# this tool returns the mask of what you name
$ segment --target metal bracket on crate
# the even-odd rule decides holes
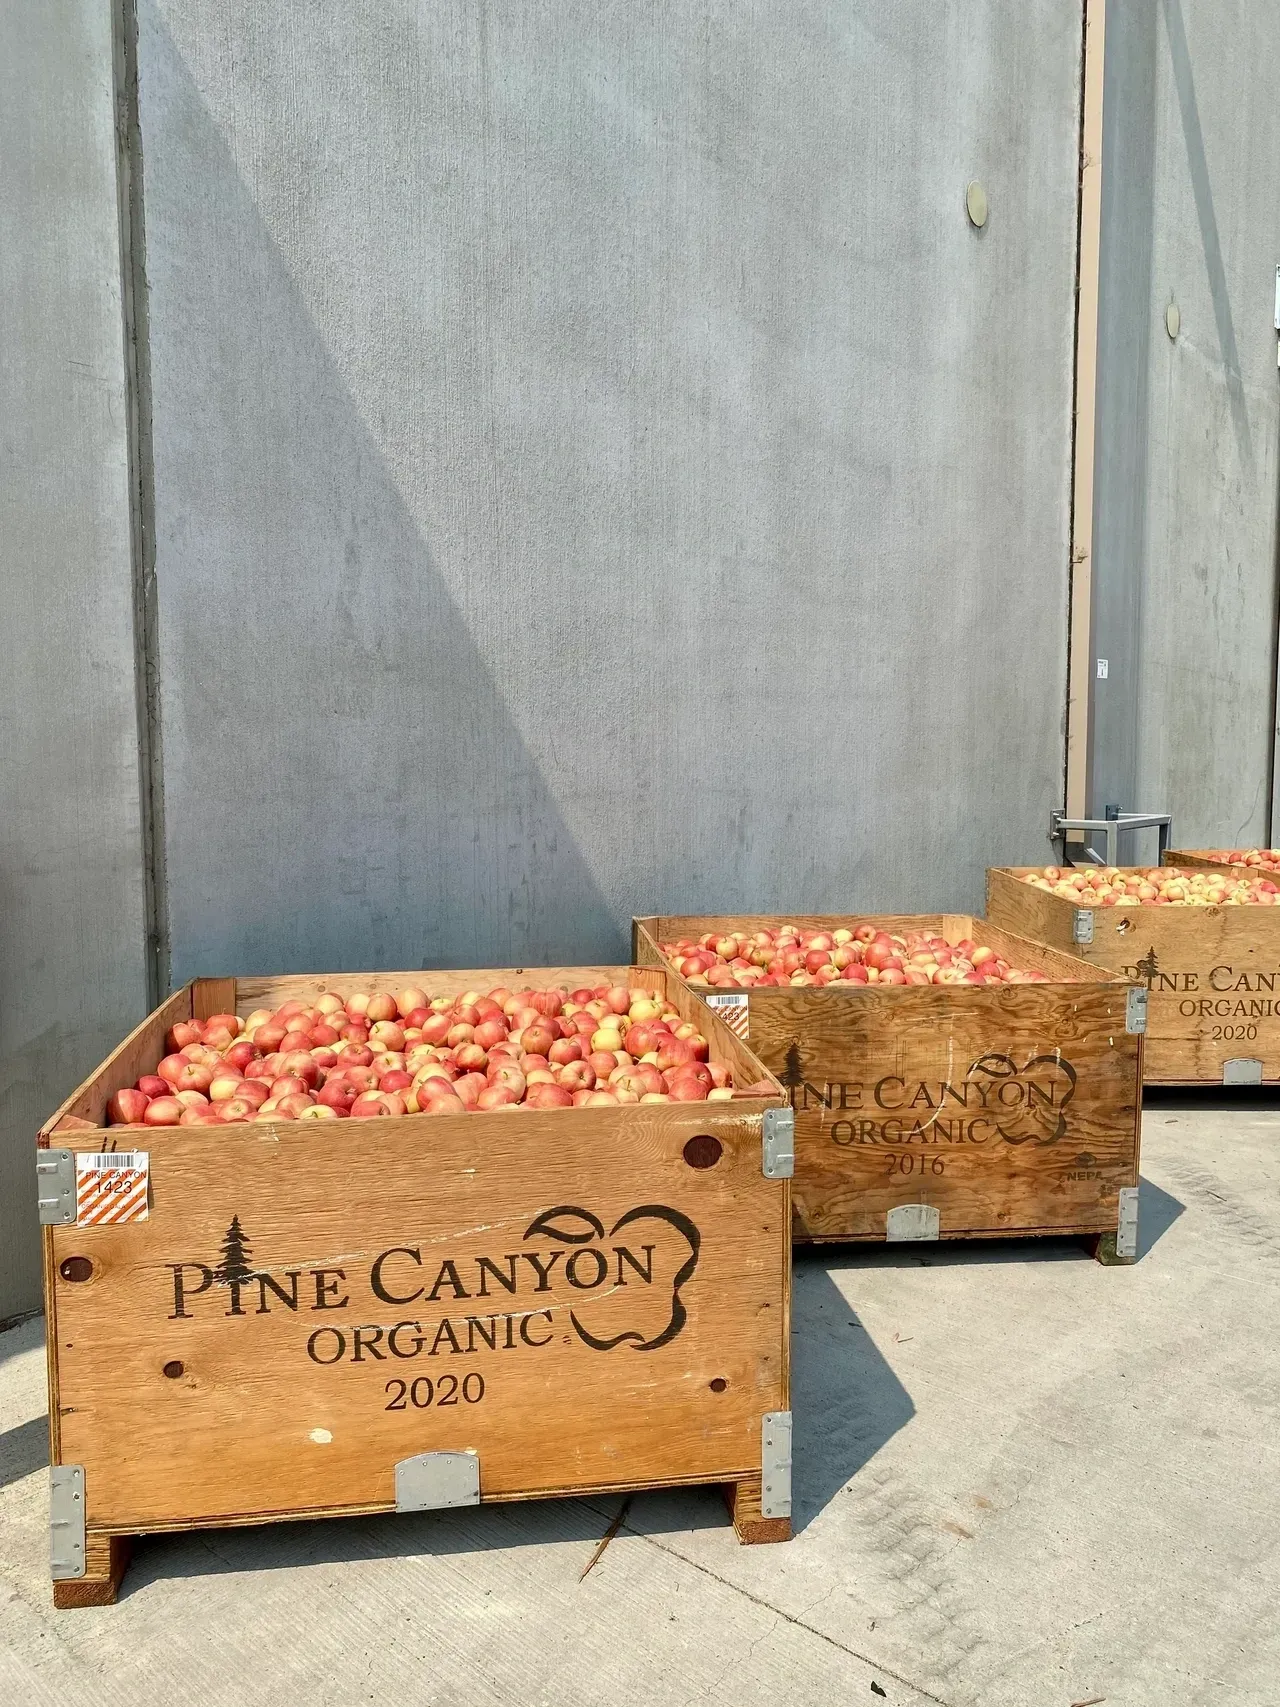
[[[936,1207],[923,1204],[903,1204],[890,1209],[886,1216],[886,1242],[908,1242],[937,1241],[940,1236],[940,1210]]]
[[[762,1420],[762,1465],[761,1514],[766,1518],[789,1518],[792,1511],[792,1414],[789,1410],[764,1414]]]
[[[1224,1061],[1222,1065],[1222,1082],[1224,1086],[1237,1085],[1260,1085],[1263,1081],[1263,1064],[1260,1059],[1248,1058],[1233,1058]]]
[[[50,1470],[50,1550],[51,1576],[54,1582],[84,1578],[86,1567],[85,1471],[81,1464],[53,1465]]]
[[[1131,987],[1126,994],[1125,1028],[1127,1034],[1144,1035],[1147,1029],[1148,1009],[1148,989],[1141,987]]]
[[[1074,943],[1081,946],[1087,946],[1093,944],[1095,932],[1095,922],[1092,910],[1088,908],[1077,908],[1073,917],[1072,935]]]
[[[36,1152],[37,1204],[40,1225],[73,1225],[76,1221],[77,1205],[74,1153],[66,1149],[49,1149]]]
[[[1122,1187],[1119,1192],[1118,1217],[1116,1240],[1116,1255],[1123,1258],[1136,1258],[1137,1254],[1139,1215],[1139,1187]]]
[[[764,1177],[771,1179],[794,1178],[794,1111],[788,1107],[766,1109],[763,1116],[762,1143],[762,1170]]]
[[[1102,861],[1087,843],[1083,847],[1084,862],[1114,866],[1117,862],[1119,833],[1147,828],[1157,828],[1159,837],[1158,863],[1162,863],[1164,854],[1170,845],[1172,819],[1169,813],[1129,813],[1108,806],[1104,819],[1068,818],[1063,810],[1051,810],[1049,837],[1055,848],[1060,864],[1067,864],[1067,832],[1075,831],[1093,834],[1102,833],[1106,841],[1106,860]]]
[[[401,1513],[480,1505],[480,1460],[474,1451],[436,1451],[423,1453],[398,1462],[395,1467],[396,1510]]]

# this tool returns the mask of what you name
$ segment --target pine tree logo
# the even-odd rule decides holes
[[[797,1093],[804,1085],[803,1069],[797,1040],[793,1040],[786,1051],[784,1068],[779,1080],[788,1089],[791,1106],[795,1110]]]
[[[1135,972],[1145,980],[1149,991],[1152,987],[1159,968],[1159,964],[1153,945],[1145,957],[1136,963]]]
[[[242,1286],[259,1277],[250,1266],[252,1255],[237,1214],[233,1216],[221,1245],[222,1260],[213,1271],[213,1282],[231,1289],[230,1315],[244,1314],[240,1299]]]

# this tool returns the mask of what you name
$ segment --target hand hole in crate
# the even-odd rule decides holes
[[[74,1283],[87,1281],[93,1273],[93,1263],[85,1256],[72,1256],[64,1260],[59,1267],[59,1274],[66,1281]]]
[[[1124,918],[1116,922],[1116,928],[1117,934],[1125,934],[1134,928],[1134,922],[1132,919]]]
[[[184,1372],[184,1364],[178,1360],[172,1360],[165,1363],[162,1371],[165,1377],[172,1379],[180,1378]]]
[[[717,1138],[708,1134],[699,1134],[689,1139],[683,1149],[684,1158],[690,1167],[701,1170],[715,1166],[723,1153],[723,1146]]]
[[[710,1390],[718,1394],[726,1391],[729,1382],[724,1378],[718,1377],[712,1379],[709,1383]]]

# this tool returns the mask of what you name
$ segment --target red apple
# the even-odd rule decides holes
[[[126,1088],[115,1093],[108,1101],[107,1112],[108,1124],[134,1124],[142,1122],[147,1108],[152,1100],[145,1092],[135,1088]]]
[[[149,1126],[174,1126],[178,1125],[184,1112],[184,1106],[176,1096],[165,1095],[154,1098],[148,1105],[143,1115],[143,1122]]]
[[[570,1062],[559,1070],[559,1083],[571,1091],[594,1089],[597,1076],[588,1062],[579,1060]]]
[[[348,1112],[358,1093],[356,1087],[348,1082],[344,1077],[330,1077],[317,1093],[317,1103],[340,1110],[344,1113]]]
[[[421,1111],[429,1115],[444,1114],[465,1114],[470,1106],[451,1090],[448,1093],[435,1097]]]
[[[531,1086],[526,1099],[526,1106],[533,1108],[553,1108],[570,1107],[573,1103],[573,1094],[562,1086],[552,1083],[539,1083]]]
[[[454,1082],[451,1088],[454,1093],[468,1109],[476,1107],[480,1093],[487,1087],[487,1081],[481,1073],[467,1073]]]
[[[222,1123],[237,1123],[250,1120],[257,1114],[257,1106],[246,1099],[236,1097],[215,1105],[215,1112]]]

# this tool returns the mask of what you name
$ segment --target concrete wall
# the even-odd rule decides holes
[[[1280,233],[1275,171],[1280,157],[1280,112],[1269,75],[1280,54],[1280,10],[1239,0],[1145,0],[1109,9],[1096,567],[1098,588],[1096,651],[1111,658],[1109,680],[1096,685],[1095,807],[1110,801],[1174,814],[1175,841],[1183,847],[1266,841],[1270,820],[1276,637],[1277,442],[1280,424],[1273,311]],[[1181,330],[1171,341],[1164,322],[1170,301],[1180,310]]]
[[[34,1207],[33,1136],[39,1125],[146,1010],[145,933],[132,615],[133,598],[114,132],[111,10],[108,0],[6,0],[0,8],[0,298],[6,306],[0,344],[0,563],[3,567],[4,666],[0,671],[0,716],[6,753],[0,768],[0,1321],[39,1304],[38,1236]]]
[[[556,961],[623,953],[632,910],[977,906],[988,859],[1040,855],[1049,807],[1061,800],[1080,13],[1060,0],[767,5],[515,0],[257,5],[248,0],[141,0],[140,57],[153,393],[167,900],[174,980],[201,971]],[[980,235],[963,214],[967,179],[985,182],[993,214]]]

